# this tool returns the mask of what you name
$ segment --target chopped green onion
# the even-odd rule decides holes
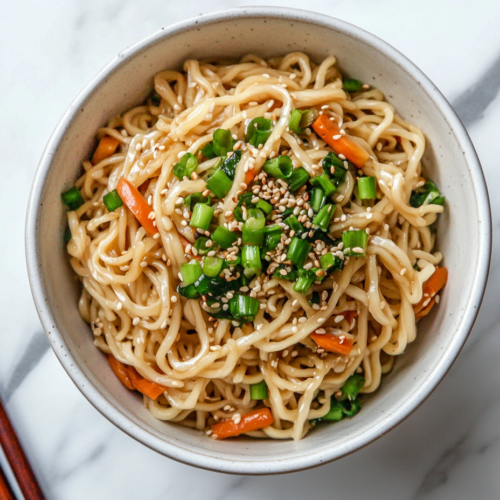
[[[289,119],[288,126],[289,130],[290,130],[298,134],[301,134],[304,130],[300,127],[300,123],[302,116],[303,111],[297,109],[293,109]]]
[[[281,239],[281,234],[283,233],[283,229],[278,225],[272,225],[264,227],[264,233],[265,233],[262,251],[263,256],[269,251],[275,250]]]
[[[265,381],[263,381],[257,384],[251,384],[250,387],[250,392],[251,400],[260,400],[267,399],[268,397],[268,390],[267,385]]]
[[[223,264],[223,258],[205,256],[203,260],[203,274],[212,277],[220,276],[219,275],[221,272]]]
[[[293,290],[299,292],[303,294],[306,294],[310,287],[317,277],[313,275],[314,276],[308,275],[304,275],[306,276],[299,276],[293,287]]]
[[[208,197],[204,197],[201,192],[197,192],[191,194],[184,199],[184,204],[189,211],[192,211],[194,207],[197,203],[202,203],[210,205],[211,203],[210,199]]]
[[[352,231],[347,231],[342,234],[343,250],[344,254],[348,256],[365,257],[365,253],[367,245],[368,237],[367,233],[363,230],[350,230]]]
[[[246,142],[256,147],[260,145],[265,143],[271,134],[273,129],[273,122],[263,117],[259,117],[252,119],[248,125],[245,137]]]
[[[302,110],[302,115],[299,124],[300,128],[304,129],[309,126],[315,121],[319,114],[318,110],[315,108],[310,108],[312,109],[307,109],[303,111]]]
[[[299,168],[294,169],[287,181],[289,185],[289,189],[292,193],[298,190],[310,180],[310,176],[308,172],[302,167],[297,167]]]
[[[349,377],[341,388],[342,393],[351,401],[355,399],[358,395],[363,387],[365,383],[365,378],[359,374],[355,374]]]
[[[300,223],[295,215],[291,215],[291,216],[284,220],[284,224],[289,226],[291,230],[295,231],[295,234],[300,235],[304,230],[304,226]]]
[[[257,208],[249,208],[247,211],[248,218],[265,219],[265,215],[262,210],[261,210]]]
[[[72,237],[72,234],[70,229],[68,225],[67,225],[64,232],[63,236],[63,240],[66,245],[69,243]]]
[[[309,242],[298,237],[294,236],[288,248],[287,255],[287,260],[291,260],[297,267],[301,268],[304,264],[307,258],[309,252],[310,246]]]
[[[315,304],[319,305],[321,300],[321,298],[319,292],[315,291],[313,291],[311,295],[311,297],[308,301],[309,305],[312,306]]]
[[[331,404],[329,412],[325,416],[321,418],[321,421],[333,421],[337,422],[342,420],[344,417],[344,413],[343,408],[341,403],[334,398],[331,399]]]
[[[234,242],[239,238],[236,233],[232,232],[224,226],[218,226],[211,236],[213,241],[217,244],[223,249],[226,249],[232,246]]]
[[[85,203],[85,202],[78,188],[74,187],[69,190],[62,193],[61,196],[63,203],[71,210],[76,210]]]
[[[222,199],[230,191],[232,184],[231,180],[221,169],[217,169],[210,175],[207,181],[206,186],[209,190],[215,194],[218,198]]]
[[[329,152],[326,157],[322,160],[323,171],[329,176],[336,186],[338,186],[344,182],[347,173],[347,169],[345,168],[344,161],[332,152]]]
[[[198,260],[194,259],[187,263],[182,264],[181,269],[181,273],[184,283],[188,285],[193,283],[197,281],[203,273],[202,274],[202,269],[200,264]]]
[[[217,129],[213,135],[213,139],[212,146],[215,156],[219,156],[226,157],[227,153],[233,150],[233,147],[236,141],[233,139],[230,131],[225,129]]]
[[[311,190],[310,197],[310,205],[314,212],[318,213],[323,206],[326,199],[326,197],[325,193],[321,187],[315,187]]]
[[[441,194],[439,190],[433,181],[427,181],[423,187],[417,189],[411,193],[410,200],[410,205],[415,208],[428,204],[435,204],[443,206],[445,202],[445,198]]]
[[[190,226],[195,228],[199,228],[207,230],[209,226],[214,212],[213,208],[205,204],[201,203],[197,203],[194,208],[192,216],[190,222]]]
[[[196,283],[196,289],[200,295],[205,295],[210,294],[215,297],[225,295],[229,291],[235,291],[241,286],[239,280],[226,281],[226,280],[220,277],[211,277],[203,275],[199,279]]]
[[[258,246],[244,246],[241,251],[242,259],[242,264],[244,268],[244,274],[248,277],[252,276],[255,274],[259,274],[262,268],[262,265],[260,255],[260,250]]]
[[[212,142],[208,142],[202,149],[202,153],[205,158],[210,159],[214,158],[216,156],[213,150],[213,147]]]
[[[266,201],[260,198],[256,205],[257,208],[261,210],[267,215],[268,215],[272,212],[273,208],[271,204]]]
[[[174,165],[173,171],[174,175],[180,180],[183,180],[185,176],[190,180],[192,172],[195,172],[198,167],[198,161],[196,157],[191,153],[185,153],[177,164]]]
[[[376,178],[372,176],[368,177],[360,177],[358,180],[358,195],[360,200],[369,199],[376,199],[376,191],[377,185]]]
[[[263,229],[266,222],[265,218],[249,217],[245,222],[242,229],[242,238],[243,244],[248,245],[252,245],[261,246],[263,242],[264,237],[264,233]]]
[[[347,78],[343,80],[343,90],[344,90],[351,93],[353,92],[357,92],[361,90],[363,83],[360,81],[356,79],[351,79]]]
[[[236,206],[233,212],[234,217],[237,222],[245,222],[245,221],[243,217],[243,211],[241,206]]]
[[[312,185],[317,187],[321,187],[325,193],[326,196],[329,196],[335,192],[336,188],[332,181],[330,179],[328,175],[324,174],[314,177],[310,181]]]
[[[291,176],[293,169],[293,165],[291,160],[287,155],[283,155],[276,158],[271,159],[266,161],[263,167],[264,172],[265,172],[272,177],[278,179],[287,179]]]
[[[345,416],[349,418],[350,418],[356,415],[361,409],[361,403],[357,400],[351,400],[347,399],[340,402],[341,405]]]
[[[259,310],[260,305],[260,301],[254,298],[249,296],[242,295],[236,294],[229,302],[229,307],[231,315],[237,320],[244,324],[245,323],[252,322]]]
[[[319,212],[313,220],[313,224],[318,225],[323,231],[328,232],[329,225],[335,211],[335,205],[329,204],[323,206]]]
[[[188,299],[199,299],[202,295],[197,291],[196,287],[194,283],[184,286],[180,286],[180,284],[177,288],[177,292],[182,296]]]
[[[194,247],[199,255],[206,255],[211,249],[211,247],[207,247],[207,242],[210,240],[206,237],[204,237],[200,236],[194,243]]]
[[[319,257],[319,261],[323,269],[327,270],[328,272],[332,272],[343,268],[343,261],[337,256],[330,253],[326,254]]]
[[[273,274],[274,279],[275,278],[284,280],[294,282],[296,281],[298,276],[296,270],[284,264],[280,264],[276,269]]]
[[[120,197],[117,190],[115,189],[108,193],[103,197],[103,201],[105,205],[109,212],[112,212],[123,205],[123,202]]]
[[[236,167],[240,161],[242,153],[241,150],[235,152],[230,156],[225,158],[220,167],[221,170],[227,175],[229,179],[234,180]]]

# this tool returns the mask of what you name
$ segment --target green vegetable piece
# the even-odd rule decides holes
[[[268,390],[267,385],[265,381],[263,381],[257,384],[251,384],[250,387],[250,395],[252,400],[263,400],[268,398]]]
[[[194,247],[197,251],[198,255],[202,256],[207,254],[212,248],[211,247],[207,247],[207,243],[209,240],[209,238],[200,236],[194,243]]]
[[[314,187],[310,193],[310,205],[315,213],[319,212],[325,203],[326,197],[324,190],[320,187]]]
[[[350,418],[356,415],[361,409],[361,403],[357,399],[353,400],[351,400],[347,399],[340,402],[345,416],[349,418]]]
[[[317,215],[313,218],[313,224],[316,224],[322,230],[326,232],[328,231],[330,222],[334,214],[335,210],[335,205],[329,204],[323,206]]]
[[[268,251],[275,250],[281,239],[281,234],[283,233],[283,229],[278,225],[268,225],[270,226],[265,226],[264,231],[264,238],[262,252],[263,257]]]
[[[233,150],[233,147],[236,141],[233,139],[230,131],[225,129],[217,129],[213,135],[213,139],[212,143],[213,153],[217,156],[226,157],[227,153]]]
[[[271,159],[266,161],[262,169],[269,175],[274,178],[287,179],[291,176],[293,169],[293,165],[291,160],[287,155],[283,155],[276,158]]]
[[[245,222],[242,229],[242,240],[244,245],[251,245],[262,246],[264,238],[264,233],[263,229],[265,225],[266,221],[264,217],[249,217]],[[260,214],[262,212],[259,210]]]
[[[262,268],[262,264],[260,256],[260,250],[258,246],[243,246],[241,252],[242,260],[242,264],[244,268],[244,274],[248,277],[252,276],[256,274],[260,274]]]
[[[362,375],[358,374],[354,374],[346,380],[344,384],[341,389],[342,393],[351,401],[357,398],[358,395],[363,387],[365,383],[365,379]]]
[[[268,215],[272,212],[273,208],[271,204],[266,201],[260,198],[256,205],[257,208],[261,210],[267,215]]]
[[[219,276],[222,270],[223,262],[223,258],[205,256],[203,260],[203,273],[207,276],[214,277]]]
[[[323,160],[322,164],[324,173],[326,173],[337,187],[344,182],[347,174],[347,169],[345,168],[344,161],[340,159],[337,155],[330,151]]]
[[[236,167],[240,161],[242,153],[241,150],[235,152],[230,156],[225,158],[220,167],[221,170],[227,175],[229,179],[234,180]]]
[[[321,175],[311,178],[311,185],[322,188],[326,196],[330,196],[332,194],[336,191],[336,187],[329,177],[329,176],[325,174],[321,174]]]
[[[321,421],[331,421],[336,422],[341,421],[344,417],[344,409],[341,403],[334,398],[331,399],[331,404],[329,412],[325,416],[321,418]]]
[[[376,199],[376,193],[377,185],[376,178],[372,176],[367,177],[360,177],[358,180],[358,195],[360,200],[369,199]]]
[[[254,321],[255,317],[259,311],[260,305],[260,301],[252,297],[238,294],[236,294],[229,302],[229,309],[232,316],[243,324]]]
[[[220,199],[224,198],[230,190],[232,185],[232,181],[221,169],[217,169],[210,175],[205,186]]]
[[[71,211],[76,210],[85,203],[85,202],[78,188],[74,187],[62,193],[61,196],[63,202]]]
[[[301,268],[304,264],[307,258],[309,252],[310,246],[309,242],[298,237],[294,236],[288,248],[287,255],[287,260],[291,260],[298,268]]]
[[[319,260],[322,268],[328,271],[328,274],[336,270],[341,270],[343,267],[343,261],[337,256],[331,253],[327,253],[327,254],[320,256]]]
[[[344,255],[349,256],[361,257],[365,257],[365,253],[367,245],[368,239],[367,233],[363,230],[353,230],[351,231],[347,231],[342,234],[343,249]]]
[[[199,261],[194,259],[187,263],[182,264],[181,269],[181,273],[184,283],[188,285],[193,283],[197,281],[199,277],[203,274]]]
[[[297,191],[310,180],[310,176],[308,172],[302,167],[297,167],[299,168],[294,169],[287,181],[289,185],[289,190],[293,193]]]
[[[192,216],[190,222],[190,226],[194,228],[199,228],[207,230],[209,226],[214,212],[213,208],[203,203],[197,203],[194,208]]]
[[[174,165],[173,172],[176,177],[180,180],[183,180],[185,176],[190,180],[192,172],[195,172],[198,167],[198,161],[196,157],[191,153],[185,153],[177,164]]]
[[[232,246],[234,242],[238,239],[238,235],[234,232],[231,231],[224,226],[218,226],[212,235],[212,240],[217,244],[223,249],[226,249]]]
[[[213,150],[213,146],[212,142],[208,142],[201,150],[204,157],[208,159],[212,159],[216,156]]]
[[[123,205],[123,202],[120,197],[117,190],[115,189],[105,195],[104,194],[103,201],[104,203],[109,212],[112,212]]]
[[[252,119],[248,125],[245,137],[246,142],[256,147],[260,145],[265,143],[271,134],[273,129],[273,122],[263,117],[259,117]]]
[[[410,200],[410,205],[415,208],[417,208],[425,204],[437,204],[443,206],[445,202],[445,198],[441,194],[439,190],[433,181],[427,181],[423,187],[417,189],[411,193]]]
[[[192,211],[194,207],[197,203],[203,203],[208,205],[212,204],[209,197],[204,197],[201,192],[197,192],[189,195],[185,198],[184,199],[184,204],[189,211]]]
[[[350,93],[357,92],[361,90],[363,83],[360,81],[356,79],[351,79],[347,78],[343,80],[343,90],[344,90]]]

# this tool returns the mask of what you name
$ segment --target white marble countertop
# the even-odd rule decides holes
[[[312,470],[284,476],[264,477],[229,476],[195,469],[162,457],[128,437],[99,414],[77,390],[51,351],[33,306],[24,260],[24,225],[25,209],[33,174],[47,139],[68,104],[101,67],[121,49],[159,27],[198,13],[237,5],[266,4],[309,8],[297,0],[254,1],[204,0],[177,2],[161,0],[102,0],[70,1],[46,0],[42,2],[3,2],[0,20],[0,151],[0,235],[0,313],[5,325],[0,331],[0,391],[49,500],[172,498],[213,500],[266,498],[283,499],[368,499],[400,500],[463,499],[488,500],[500,498],[500,375],[499,242],[495,237],[489,285],[477,323],[457,362],[435,392],[415,413],[385,437],[342,460]],[[500,3],[496,0],[477,0],[472,3],[461,0],[356,0],[318,0],[310,6],[317,11],[347,20],[385,39],[413,60],[437,85],[455,107],[470,132],[481,159],[491,194],[494,230],[500,223],[500,198],[494,190],[500,180],[498,126],[500,119]]]

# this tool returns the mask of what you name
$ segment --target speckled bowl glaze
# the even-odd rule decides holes
[[[78,388],[103,415],[129,435],[158,452],[181,462],[216,471],[243,474],[268,474],[289,472],[309,468],[339,458],[364,446],[387,432],[411,413],[431,392],[447,372],[463,345],[477,315],[487,278],[490,256],[491,232],[488,196],[480,164],[467,133],[449,104],[426,76],[398,51],[378,38],[348,23],[316,13],[282,8],[257,7],[233,9],[200,16],[164,28],[121,52],[101,71],[69,106],[49,141],[34,179],[27,217],[26,248],[29,277],[38,313],[56,355]],[[425,170],[446,193],[447,209],[439,221],[438,246],[444,254],[450,277],[440,304],[419,326],[418,338],[397,361],[393,372],[384,378],[379,390],[368,398],[362,412],[354,418],[315,431],[299,442],[239,439],[215,441],[199,432],[157,420],[145,409],[139,396],[124,388],[112,373],[104,356],[94,347],[89,327],[80,317],[77,305],[79,291],[62,240],[65,223],[65,212],[60,202],[60,193],[73,183],[83,158],[87,158],[94,146],[94,132],[109,118],[143,101],[152,88],[152,76],[165,68],[180,68],[185,59],[213,56],[235,59],[249,52],[265,57],[284,54],[292,51],[305,51],[317,62],[331,54],[336,55],[341,71],[381,88],[400,115],[419,126],[426,135]]]

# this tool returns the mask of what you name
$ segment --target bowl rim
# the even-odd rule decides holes
[[[447,100],[425,74],[402,53],[375,35],[345,21],[316,12],[282,7],[237,7],[195,16],[161,28],[124,49],[99,71],[70,104],[55,128],[44,150],[34,177],[27,209],[25,231],[25,249],[29,281],[38,315],[46,334],[50,330],[49,342],[60,362],[77,387],[92,405],[104,416],[128,435],[157,452],[180,462],[213,471],[237,474],[277,474],[307,469],[329,462],[347,455],[378,439],[405,419],[420,406],[433,391],[448,371],[460,352],[475,322],[483,297],[487,281],[491,255],[492,234],[489,198],[483,171],[471,140],[464,126]],[[54,156],[76,114],[102,83],[129,59],[162,39],[188,30],[195,25],[199,27],[231,19],[243,18],[276,18],[307,22],[338,31],[373,47],[384,54],[419,83],[449,124],[462,150],[478,195],[476,210],[480,222],[479,227],[478,258],[469,300],[462,314],[462,319],[443,357],[418,388],[404,406],[399,407],[376,428],[360,433],[349,448],[340,448],[308,454],[283,460],[231,460],[191,450],[178,443],[164,441],[152,429],[148,429],[131,420],[108,400],[90,381],[70,351],[66,349],[64,337],[57,328],[53,313],[46,299],[45,285],[40,271],[39,246],[36,229],[43,193]]]

